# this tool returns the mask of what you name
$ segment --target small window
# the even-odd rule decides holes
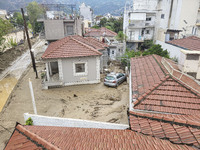
[[[161,18],[164,19],[165,18],[165,14],[161,14]]]
[[[73,35],[74,33],[74,31],[73,26],[67,26],[67,35]]]
[[[147,17],[149,18],[146,18],[146,21],[151,21],[151,17]]]
[[[112,54],[114,54],[114,51],[112,51]]]
[[[85,63],[80,63],[82,64],[75,64],[75,68],[76,70],[75,69],[76,73],[84,73],[85,71]]]
[[[146,34],[150,34],[150,30],[146,30]]]
[[[185,59],[190,60],[199,60],[199,55],[187,54],[187,58]]]

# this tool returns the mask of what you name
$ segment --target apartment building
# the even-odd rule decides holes
[[[200,27],[200,24],[197,23],[200,18],[200,14],[198,13],[199,9],[199,0],[189,0],[191,1],[185,0],[136,0],[132,1],[127,1],[125,6],[124,17],[124,32],[128,38],[127,41],[127,46],[129,49],[133,49],[137,50],[139,45],[146,40],[152,39],[155,41],[157,40],[163,42],[198,34],[198,27]]]
[[[143,44],[144,40],[152,40],[154,36],[155,29],[156,15],[155,6],[149,7],[152,4],[151,1],[147,1],[150,3],[145,3],[145,5],[140,5],[138,4],[143,4],[144,1],[133,1],[133,5],[129,3],[130,4],[126,3],[124,15],[124,23],[123,30],[126,36],[127,36],[127,40],[126,45],[127,43],[127,48],[137,50],[141,44],[142,42]],[[157,0],[153,0],[155,1]]]

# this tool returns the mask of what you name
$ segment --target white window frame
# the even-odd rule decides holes
[[[74,62],[73,65],[73,70],[74,76],[87,76],[88,74],[88,67],[87,62]],[[76,72],[76,64],[85,64],[85,72],[77,73]]]

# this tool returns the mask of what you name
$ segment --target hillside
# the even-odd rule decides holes
[[[61,3],[76,3],[77,7],[78,6],[83,2],[92,7],[93,10],[96,15],[103,15],[107,13],[111,13],[113,15],[121,15],[119,14],[123,13],[123,9],[125,1],[126,0],[69,0],[35,0],[36,1],[39,3],[54,3],[52,4]],[[0,0],[0,9],[4,9],[12,11],[15,10],[20,10],[21,7],[23,7],[23,8],[30,2],[34,0],[6,0],[8,1],[3,0]]]

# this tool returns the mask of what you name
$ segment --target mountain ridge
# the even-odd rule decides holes
[[[5,9],[9,11],[20,10],[20,8],[25,8],[30,2],[35,1],[41,4],[41,3],[45,3],[50,4],[50,3],[55,4],[76,4],[78,10],[78,6],[82,3],[84,3],[89,6],[94,10],[94,14],[97,15],[103,15],[109,13],[113,15],[121,15],[122,12],[123,14],[123,9],[125,2],[125,0],[99,0],[101,1],[95,0],[6,0],[6,3],[4,0],[0,0],[0,9]]]

